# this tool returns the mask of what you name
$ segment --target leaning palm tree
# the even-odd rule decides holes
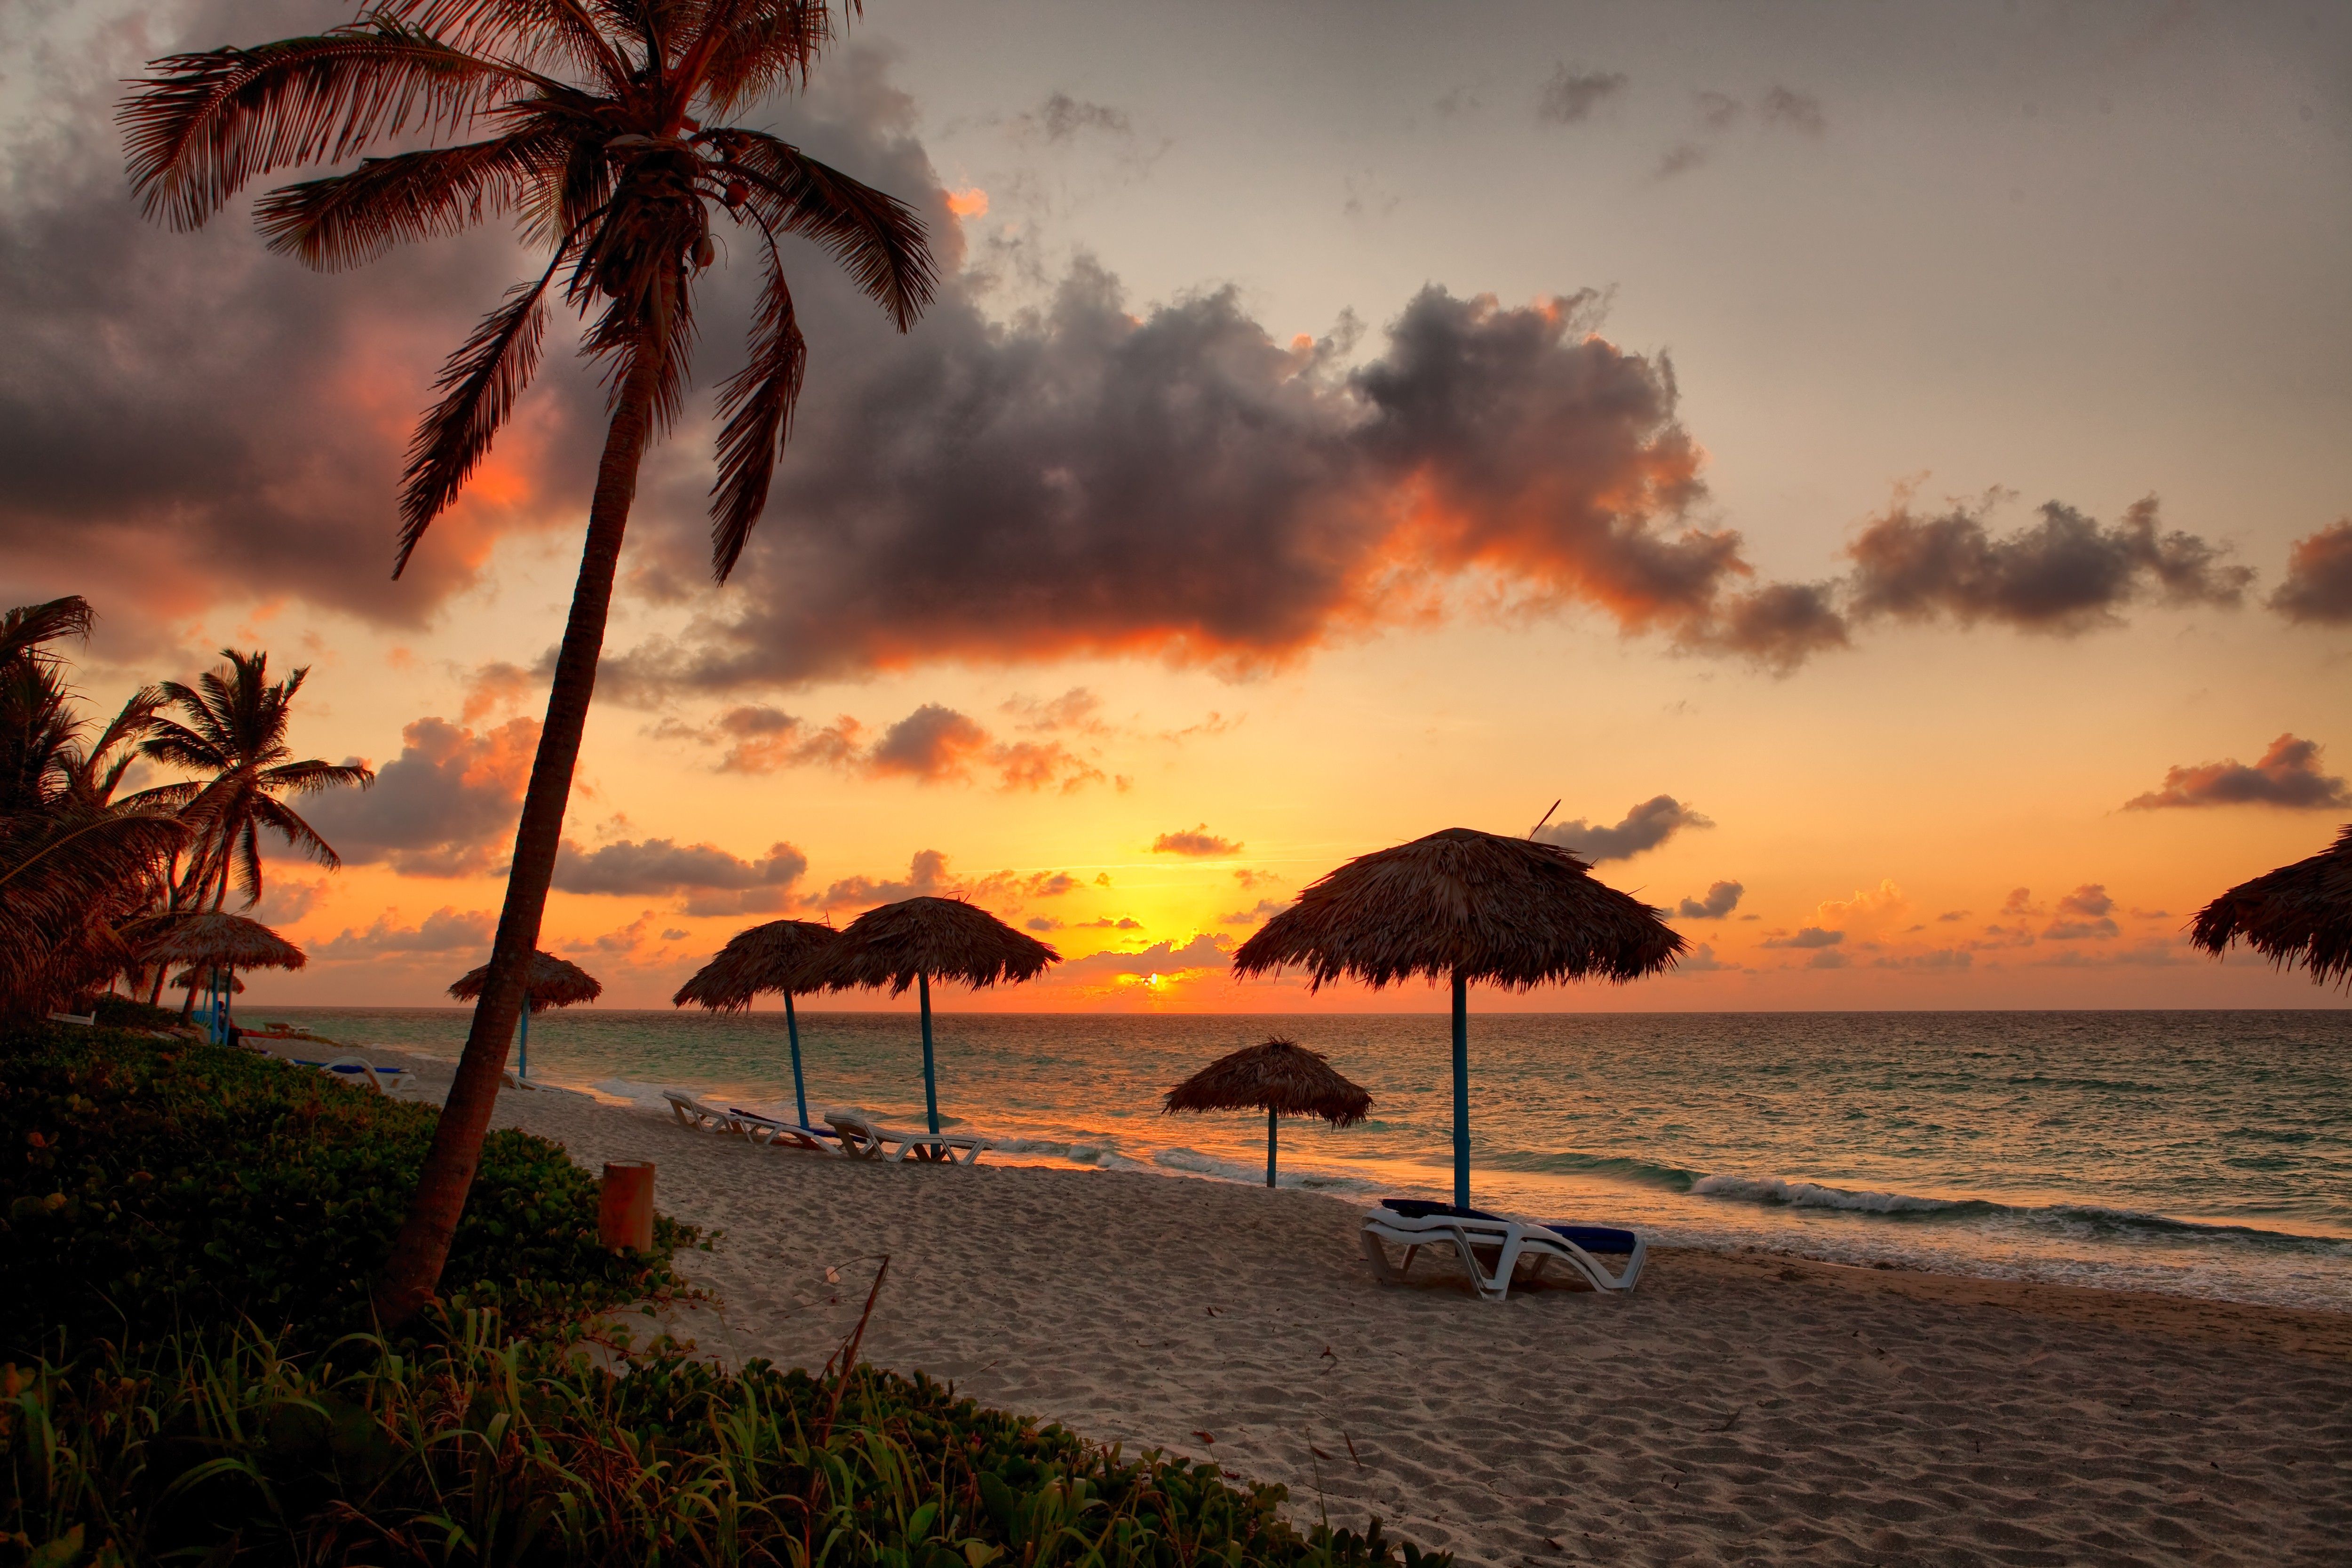
[[[470,1187],[538,939],[641,457],[653,433],[674,423],[684,399],[697,274],[715,259],[714,215],[746,230],[763,265],[746,366],[724,387],[712,507],[714,574],[723,582],[761,512],[806,361],[777,240],[797,234],[826,248],[903,331],[929,301],[936,279],[921,224],[907,207],[765,132],[717,122],[804,77],[833,31],[826,0],[388,0],[349,26],[319,36],[166,58],[134,89],[122,111],[133,184],[148,212],[184,230],[205,223],[247,182],[280,169],[343,160],[389,140],[435,143],[362,161],[351,172],[282,187],[261,199],[257,217],[272,247],[325,269],[359,264],[400,241],[451,234],[491,216],[511,216],[548,257],[448,360],[411,447],[403,486],[395,576],[433,520],[454,501],[539,365],[551,289],[590,321],[582,343],[610,387],[610,418],[590,510],[583,558],[520,821],[489,973],[415,1196],[375,1295],[384,1322],[403,1323],[429,1300]]]
[[[267,653],[222,649],[228,664],[199,677],[194,687],[165,681],[159,693],[178,718],[148,717],[142,752],[151,759],[205,776],[143,790],[134,800],[174,805],[201,835],[189,879],[199,905],[208,894],[214,910],[223,908],[233,875],[250,907],[264,891],[260,838],[266,830],[331,870],[341,868],[339,854],[282,798],[350,785],[371,786],[374,773],[363,764],[332,764],[318,759],[296,760],[287,741],[293,702],[309,672],[298,668],[282,682],[267,681]]]

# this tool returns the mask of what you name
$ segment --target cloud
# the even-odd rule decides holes
[[[1663,154],[1655,171],[1655,177],[1662,180],[1671,178],[1701,166],[1707,161],[1708,154],[1706,149],[1693,142],[1682,142],[1673,145]]]
[[[836,880],[821,892],[807,897],[802,901],[806,908],[860,910],[919,896],[952,896],[958,889],[947,878],[947,856],[933,848],[917,851],[910,858],[908,875],[902,880],[877,880],[859,876]]]
[[[1759,106],[1759,118],[1767,125],[1819,137],[1826,131],[1826,119],[1820,100],[1811,95],[1776,85],[1766,92]]]
[[[1711,944],[1699,942],[1695,950],[1681,955],[1675,967],[1667,972],[1670,975],[1721,972],[1745,972],[1744,966],[1725,963],[1718,959]]]
[[[1108,726],[1100,719],[1101,699],[1086,687],[1075,687],[1051,700],[1016,696],[1001,704],[1001,710],[1013,717],[1015,730],[1045,733],[1069,732],[1097,736],[1108,732]]]
[[[2115,900],[2107,894],[2104,884],[2084,884],[2057,900],[2056,908],[2062,913],[2094,919],[2106,916],[2115,908]]]
[[[1238,854],[1244,847],[1240,841],[1228,839],[1207,832],[1204,822],[1192,829],[1160,833],[1151,846],[1151,852],[1197,858],[1221,858]]]
[[[1693,527],[1702,453],[1679,423],[1671,368],[1600,336],[1599,299],[1590,291],[1517,307],[1428,287],[1389,324],[1385,350],[1349,371],[1349,329],[1312,343],[1276,342],[1229,288],[1134,310],[1111,276],[1081,261],[1042,309],[992,323],[953,279],[918,331],[901,339],[849,316],[822,396],[807,400],[777,477],[775,511],[794,524],[755,534],[736,591],[685,634],[645,642],[609,661],[614,693],[649,703],[682,686],[711,691],[791,685],[941,659],[1019,661],[1132,654],[1237,671],[1274,667],[1319,647],[1443,614],[1451,587],[1475,585],[1469,602],[1505,616],[1597,609],[1622,629],[1784,667],[1840,637],[1822,600],[1759,583],[1736,531]],[[670,528],[645,545],[677,582],[691,581],[698,534]]]
[[[1956,910],[1940,912],[1934,918],[1940,922],[1956,922],[1969,918],[1972,911],[1966,910]]]
[[[257,905],[241,912],[260,923],[274,927],[288,926],[299,921],[321,900],[331,885],[327,877],[306,880],[283,874],[273,866],[265,885],[263,896]]]
[[[827,765],[872,777],[903,776],[926,784],[969,782],[976,766],[994,769],[1001,789],[1036,791],[1052,785],[1066,795],[1106,778],[1101,769],[1058,741],[999,741],[970,716],[939,703],[928,703],[889,726],[869,743],[861,721],[845,714],[823,729],[812,729],[800,719],[771,705],[751,704],[728,709],[705,731],[667,720],[654,731],[657,735],[688,737],[705,744],[728,744],[718,771],[761,775],[793,766]]]
[[[2224,563],[2225,548],[2183,531],[2159,532],[2155,498],[2134,503],[2112,529],[2054,500],[2040,507],[2040,523],[1996,537],[1984,525],[1990,506],[1957,506],[1939,517],[1919,518],[1903,497],[1866,527],[1846,552],[1857,564],[1847,581],[1849,615],[1855,620],[1885,617],[1921,623],[1947,617],[1965,626],[1985,621],[2063,636],[2119,623],[2118,609],[2149,596],[2169,604],[2237,607],[2252,575],[2251,569]]]
[[[1601,104],[1623,91],[1631,79],[1622,72],[1581,68],[1573,70],[1562,62],[1538,90],[1535,111],[1538,121],[1559,125],[1584,123]]]
[[[403,876],[453,877],[483,874],[503,859],[509,849],[539,738],[539,721],[522,717],[482,732],[428,716],[405,726],[400,755],[379,770],[373,789],[323,793],[303,807],[305,816],[350,864],[384,863]]]
[[[668,939],[667,932],[656,933],[656,917],[653,910],[647,910],[627,926],[583,941],[568,942],[562,944],[563,951],[577,954],[602,954],[617,957],[631,957],[651,942]]]
[[[2286,578],[2267,601],[2269,606],[2293,621],[2305,624],[2342,625],[2352,621],[2352,516],[2295,542],[2290,551]]]
[[[2041,932],[2043,939],[2060,941],[2105,940],[2120,934],[2116,921],[2109,916],[2116,904],[2102,884],[2084,884],[2056,900],[2056,918]]]
[[[685,895],[684,912],[698,916],[780,911],[790,906],[790,888],[806,871],[807,858],[793,845],[779,841],[759,860],[746,860],[707,842],[681,847],[667,837],[641,841],[619,840],[591,850],[566,839],[557,860],[552,886],[565,892],[632,896]]]
[[[467,679],[460,721],[467,725],[476,724],[499,709],[518,705],[535,693],[541,682],[538,676],[509,661],[491,661],[477,667]]]
[[[1113,917],[1104,916],[1092,921],[1077,922],[1076,929],[1112,929],[1127,931],[1139,931],[1144,929],[1143,923],[1129,916]]]
[[[987,731],[966,715],[936,703],[929,703],[887,728],[865,758],[867,770],[879,775],[904,774],[928,782],[968,776],[970,761],[987,745]]]
[[[1804,967],[1818,970],[1842,969],[1851,965],[1852,961],[1846,953],[1832,948],[1816,950]]]
[[[1072,97],[1068,92],[1055,90],[1035,109],[1016,117],[1012,123],[1016,135],[1034,135],[1049,143],[1066,143],[1085,132],[1097,132],[1124,138],[1133,134],[1130,118],[1123,110]]]
[[[1827,930],[1815,926],[1807,926],[1790,935],[1769,938],[1759,945],[1768,948],[1780,948],[1807,950],[1832,947],[1843,942],[1844,931]]]
[[[1718,91],[1706,90],[1696,93],[1694,100],[1701,122],[1709,132],[1719,132],[1728,130],[1744,115],[1744,106],[1737,100]]]
[[[1121,976],[1173,975],[1187,973],[1227,968],[1233,939],[1221,935],[1199,934],[1180,947],[1171,942],[1161,942],[1134,952],[1106,952],[1066,962],[1050,972],[1056,984],[1111,979]]]
[[[1969,969],[1973,963],[1973,952],[1958,948],[1942,948],[1912,954],[1877,957],[1872,961],[1873,967],[1925,971],[1950,971]]]
[[[1236,868],[1230,873],[1243,890],[1253,890],[1262,886],[1273,886],[1286,880],[1276,873],[1249,868]]]
[[[1622,819],[1610,826],[1578,819],[1548,825],[1533,835],[1538,841],[1567,848],[1594,864],[1627,858],[1662,845],[1681,829],[1712,827],[1712,821],[1664,794],[1631,806]]]
[[[1711,884],[1703,900],[1686,897],[1680,901],[1678,914],[1684,919],[1722,919],[1729,915],[1737,906],[1744,892],[1744,887],[1740,882],[1718,880]]]
[[[1229,912],[1220,917],[1220,923],[1229,925],[1254,925],[1290,908],[1290,900],[1261,900],[1251,909]]]
[[[2345,778],[2321,772],[2318,743],[2284,733],[2276,738],[2259,760],[2250,766],[2231,759],[2196,765],[2168,767],[2162,787],[2126,801],[2124,809],[2134,810],[2256,804],[2295,809],[2336,808],[2352,804]]]
[[[1027,918],[1024,923],[1027,930],[1034,932],[1045,933],[1064,928],[1065,922],[1057,918],[1041,915]]]
[[[2007,896],[2000,913],[2005,917],[2021,917],[2037,916],[2044,912],[2042,907],[2032,903],[2030,888],[2020,887],[2012,889]]]
[[[476,958],[486,961],[495,931],[495,916],[488,910],[460,911],[444,905],[413,927],[397,926],[393,910],[385,911],[364,931],[345,928],[334,938],[310,945],[310,957],[320,962],[371,961],[385,958],[462,954],[466,962],[454,964],[449,979],[454,982],[464,969],[474,967]]]

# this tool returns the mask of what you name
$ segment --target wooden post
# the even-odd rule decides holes
[[[656,1167],[652,1162],[624,1161],[605,1163],[600,1201],[600,1242],[610,1250],[650,1251],[653,1245],[654,1184]]]

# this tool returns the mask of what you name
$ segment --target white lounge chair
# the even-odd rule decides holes
[[[794,1149],[835,1155],[847,1155],[842,1134],[793,1123],[730,1105],[727,1113],[751,1142],[764,1146]]]
[[[826,1121],[841,1137],[845,1152],[862,1158],[971,1164],[976,1163],[982,1151],[993,1147],[992,1141],[974,1136],[905,1132],[881,1128],[854,1113],[837,1111],[826,1113]],[[895,1154],[889,1152],[891,1145],[898,1146]]]
[[[387,1077],[404,1072],[402,1068],[378,1068],[356,1057],[344,1057],[322,1062],[296,1059],[296,1065],[312,1067],[334,1075],[341,1079],[363,1081],[380,1093],[388,1095],[393,1091],[385,1080]]]
[[[1537,1224],[1432,1201],[1391,1198],[1364,1216],[1360,1237],[1366,1257],[1384,1282],[1402,1283],[1421,1248],[1447,1246],[1456,1254],[1481,1300],[1504,1300],[1522,1260],[1535,1260],[1527,1282],[1535,1282],[1554,1259],[1579,1272],[1597,1291],[1632,1291],[1646,1259],[1646,1243],[1635,1232],[1613,1227]],[[1613,1275],[1593,1254],[1627,1255],[1623,1268]],[[1401,1245],[1406,1251],[1402,1264],[1391,1264],[1383,1246]]]
[[[741,1134],[744,1131],[737,1115],[706,1103],[683,1091],[665,1090],[664,1095],[679,1124],[691,1130],[733,1134]]]

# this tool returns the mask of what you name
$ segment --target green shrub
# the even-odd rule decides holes
[[[394,1101],[313,1070],[248,1053],[100,1028],[49,1026],[0,1039],[0,1348],[17,1355],[74,1353],[94,1337],[135,1343],[180,1325],[252,1321],[299,1349],[368,1326],[367,1290],[396,1233],[438,1115],[431,1106]],[[691,1229],[661,1220],[652,1258],[618,1258],[597,1245],[597,1183],[551,1141],[509,1131],[491,1133],[443,1279],[443,1293],[458,1304],[499,1308],[523,1332],[675,1288],[668,1253],[693,1239]]]
[[[176,1005],[169,1007],[152,1005],[114,994],[105,994],[95,998],[94,1010],[98,1027],[168,1031],[191,1026],[193,1020],[184,1017]]]
[[[1300,1535],[1278,1516],[1282,1488],[1229,1486],[1214,1466],[1120,1452],[981,1407],[919,1376],[910,1381],[865,1368],[824,1383],[761,1363],[729,1376],[660,1343],[614,1376],[577,1349],[502,1341],[493,1321],[477,1317],[409,1358],[373,1340],[346,1341],[331,1357],[285,1358],[264,1338],[174,1341],[139,1363],[107,1357],[74,1370],[6,1368],[0,1413],[0,1534],[48,1568],[92,1554],[100,1564],[400,1563],[432,1568],[667,1568],[671,1564],[827,1564],[933,1568],[1062,1564],[1442,1568],[1450,1559],[1345,1531]]]

